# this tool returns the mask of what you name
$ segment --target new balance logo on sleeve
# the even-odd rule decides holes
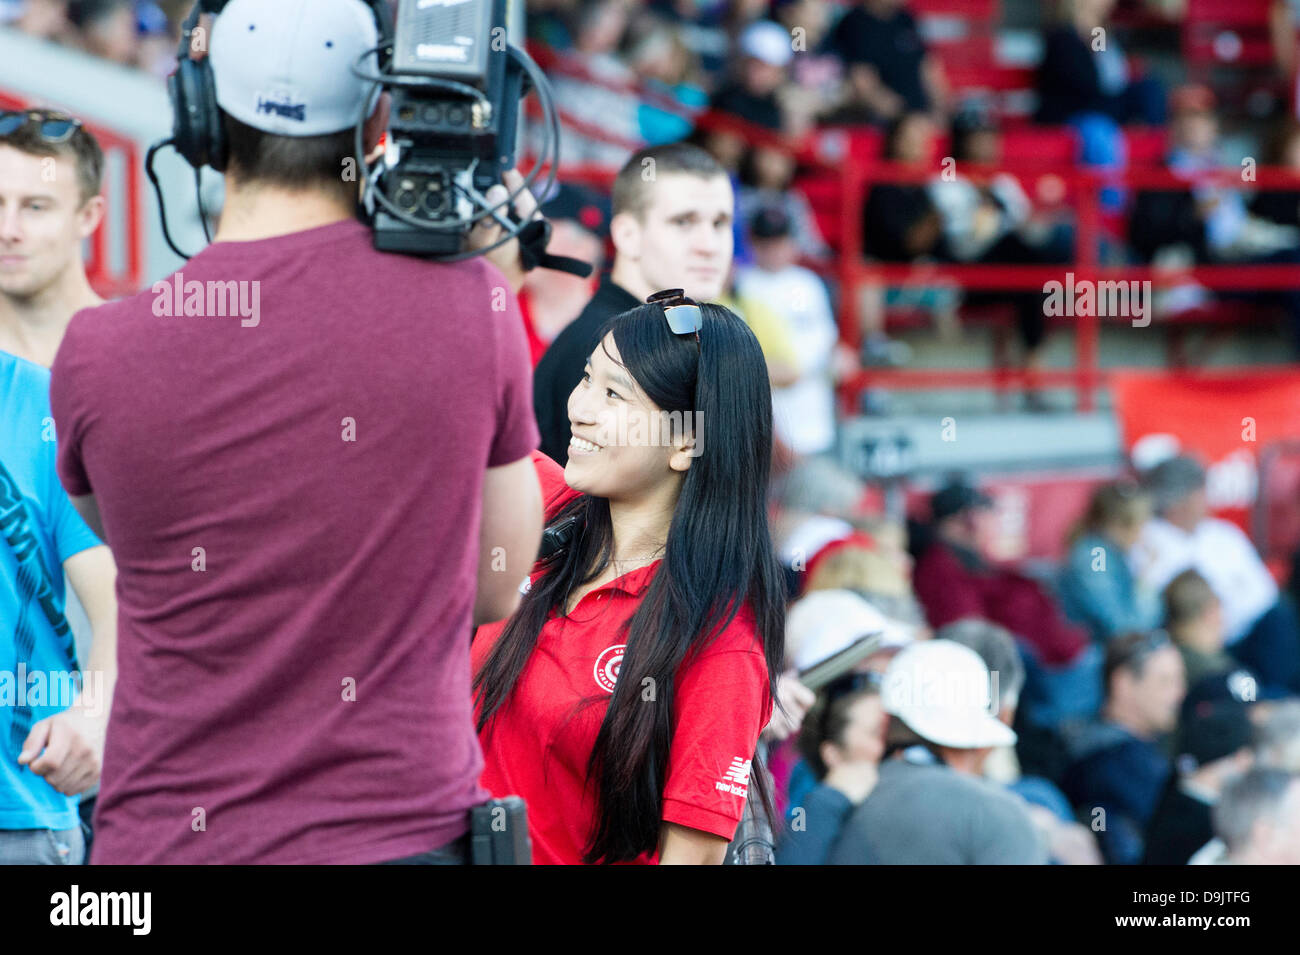
[[[733,760],[723,778],[715,784],[715,790],[726,792],[742,797],[746,797],[751,768],[751,760],[736,756]]]

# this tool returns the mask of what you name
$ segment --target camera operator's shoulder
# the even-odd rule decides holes
[[[124,337],[128,326],[143,316],[151,316],[154,293],[148,289],[126,298],[108,301],[96,306],[82,309],[74,314],[65,332],[62,348],[93,347],[98,350]]]

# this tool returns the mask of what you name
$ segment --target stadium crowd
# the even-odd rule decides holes
[[[722,307],[702,319],[731,335],[737,367],[766,376],[766,390],[734,378],[734,422],[770,389],[771,465],[757,483],[734,476],[736,497],[763,486],[772,546],[747,569],[754,605],[700,661],[676,645],[683,704],[656,799],[664,822],[726,841],[726,862],[798,864],[1300,864],[1300,629],[1294,605],[1240,527],[1210,514],[1204,462],[1178,455],[1098,485],[1061,547],[1066,557],[1050,577],[1001,563],[993,547],[992,501],[972,475],[952,475],[910,516],[890,511],[836,453],[841,423],[836,384],[865,366],[905,364],[908,348],[885,333],[885,309],[904,304],[951,314],[956,303],[941,290],[876,290],[879,307],[865,309],[861,351],[843,346],[825,267],[837,254],[797,184],[796,143],[821,125],[879,127],[889,159],[936,171],[931,182],[873,186],[863,217],[865,253],[881,261],[1066,264],[1077,238],[1068,210],[1031,198],[1013,175],[967,178],[965,166],[997,168],[1001,117],[986,103],[961,101],[903,0],[735,2],[529,1],[527,36],[569,64],[553,81],[567,120],[563,161],[617,169],[610,189],[569,182],[538,200],[555,228],[549,250],[595,263],[593,280],[539,269],[517,277],[516,289],[535,419],[495,434],[492,461],[514,461],[532,445],[548,523],[601,496],[592,386],[618,388],[612,339],[655,406],[668,407],[636,374],[649,346],[645,301],[662,288]],[[89,483],[82,464],[106,451],[85,441],[100,389],[121,401],[127,385],[97,365],[86,319],[62,349],[74,312],[101,304],[86,282],[79,243],[99,225],[102,155],[86,130],[60,128],[61,114],[0,117],[0,352],[16,358],[4,405],[44,419],[39,394],[53,365],[63,486],[103,494],[132,464],[111,456]],[[581,752],[554,749],[560,778],[549,779],[552,740],[535,731],[558,715],[569,674],[525,669],[520,654],[557,637],[551,620],[529,603],[480,616],[471,657],[487,791],[527,796],[537,861],[646,860],[659,817],[621,833],[635,802],[603,775],[596,805],[577,775],[595,746],[603,767],[631,772],[621,739],[640,756],[660,743],[625,690],[609,704],[625,736],[583,725]],[[1108,0],[1073,0],[1044,27],[1037,121],[1075,128],[1081,164],[1122,165],[1125,124],[1170,125],[1168,169],[1189,173],[1220,164],[1215,93],[1194,84],[1171,90],[1135,69],[1114,41],[1098,54],[1088,39],[1112,14]],[[1114,197],[1131,224],[1117,254],[1150,261],[1175,249],[1199,262],[1300,262],[1300,200],[1295,193],[1185,190]],[[173,68],[177,27],[189,4],[124,0],[0,0],[0,23],[162,76]],[[26,713],[0,782],[0,862],[51,858],[23,833],[50,831],[55,861],[81,861],[93,799],[75,803],[89,782],[40,752],[37,713]],[[47,562],[64,568],[98,635],[106,629],[106,552],[55,487],[42,490]],[[630,617],[659,564],[619,542],[620,517],[609,507],[611,549],[631,570],[568,579],[561,617],[602,596]],[[17,213],[33,162],[52,156],[72,169],[51,214],[61,222],[38,236]],[[655,659],[603,656],[615,642],[578,613],[566,639],[593,650],[597,684],[608,692],[654,672]],[[982,293],[1015,309],[1027,369],[1039,366],[1046,329],[1042,295],[1014,291]],[[129,801],[165,776],[142,774],[114,789],[108,852],[130,859]],[[49,479],[50,453],[16,430],[0,439],[4,465]],[[1300,169],[1295,119],[1278,120],[1270,161]],[[725,807],[702,809],[690,773],[719,776]],[[1287,312],[1300,337],[1300,292],[1258,294]],[[19,620],[21,588],[6,579],[4,621]],[[937,138],[943,137],[960,175],[939,176]],[[136,574],[149,557],[131,549],[117,560]],[[772,555],[780,591],[757,583]],[[546,571],[530,584],[549,598],[555,585]],[[527,380],[501,399],[517,413]],[[117,509],[118,530],[149,517]],[[636,617],[641,640],[665,619]],[[6,263],[39,245],[32,268]],[[697,336],[702,377],[709,339]],[[137,725],[136,744],[158,741]],[[513,690],[530,708],[506,706]]]

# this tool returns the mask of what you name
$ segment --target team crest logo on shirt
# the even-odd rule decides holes
[[[608,647],[599,654],[594,667],[593,674],[595,681],[599,687],[607,692],[613,693],[617,681],[619,670],[625,654],[626,644],[621,644]]]

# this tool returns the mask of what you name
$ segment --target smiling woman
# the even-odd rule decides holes
[[[757,740],[772,711],[772,687],[783,653],[784,591],[767,528],[766,501],[772,437],[770,391],[760,346],[743,321],[720,305],[699,305],[700,327],[678,334],[661,304],[651,302],[609,321],[567,406],[573,435],[566,469],[535,455],[551,527],[576,516],[579,529],[569,545],[535,567],[526,594],[512,619],[478,630],[472,655],[479,730],[486,763],[483,782],[495,795],[520,794],[527,804],[536,862],[720,862],[744,810]],[[635,440],[637,421],[663,421],[655,440]],[[711,429],[706,443],[700,424],[706,417]]]

